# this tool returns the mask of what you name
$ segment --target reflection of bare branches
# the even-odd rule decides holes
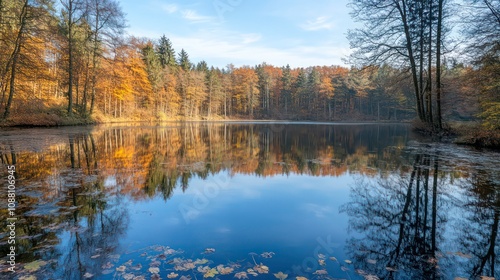
[[[466,201],[465,200],[463,207],[467,210],[463,220],[459,220],[457,226],[459,234],[456,238],[461,252],[466,252],[471,255],[464,255],[471,258],[464,265],[464,271],[473,279],[483,276],[490,276],[497,279],[500,278],[500,272],[497,267],[500,265],[499,250],[500,238],[498,234],[500,215],[500,188],[498,174],[494,174],[494,171],[483,169],[475,172],[464,184]]]
[[[415,156],[411,173],[407,175],[394,173],[385,178],[381,178],[377,180],[357,178],[355,186],[351,189],[351,202],[343,206],[341,210],[350,216],[350,229],[363,233],[365,237],[360,239],[352,238],[348,241],[347,247],[356,263],[356,267],[385,279],[436,279],[440,278],[437,268],[436,254],[438,250],[435,241],[441,238],[438,228],[442,228],[445,221],[445,213],[438,212],[447,203],[438,190],[438,174],[439,158],[420,153]]]

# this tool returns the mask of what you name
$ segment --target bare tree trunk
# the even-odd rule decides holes
[[[406,9],[406,2],[402,1],[403,6],[396,2],[396,7],[399,11],[404,28],[405,37],[406,41],[406,47],[408,54],[412,75],[413,84],[417,102],[417,110],[419,113],[419,117],[421,120],[425,120],[425,115],[424,117],[423,112],[422,103],[420,97],[420,91],[418,82],[416,66],[415,59],[413,51],[411,36],[407,18]]]
[[[429,30],[429,39],[428,62],[428,78],[426,90],[426,107],[427,109],[426,114],[426,118],[428,123],[431,124],[433,123],[432,108],[432,27],[433,11],[432,7],[433,3],[433,0],[429,0],[429,20],[428,24]]]
[[[436,43],[437,41],[436,50],[436,100],[437,110],[436,115],[438,128],[442,130],[442,124],[441,101],[441,89],[442,91],[441,82],[441,49],[442,31],[443,9],[443,0],[438,0],[438,17],[437,30],[437,34]]]
[[[11,65],[11,72],[9,90],[9,94],[4,113],[3,118],[5,119],[9,116],[14,94],[15,94],[15,84],[17,65],[19,54],[21,50],[23,33],[24,34],[27,21],[28,7],[28,0],[25,0],[21,13],[20,18],[20,25],[16,40],[15,45],[13,52],[11,56],[12,60]]]

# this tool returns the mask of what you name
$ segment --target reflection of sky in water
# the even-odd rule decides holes
[[[347,216],[339,213],[339,206],[347,201],[349,192],[350,177],[346,175],[338,177],[320,177],[293,175],[287,176],[282,175],[266,178],[244,175],[235,175],[215,189],[213,184],[221,174],[203,180],[199,179],[193,180],[185,193],[177,188],[171,199],[166,202],[159,196],[151,201],[133,202],[130,209],[131,215],[129,230],[126,237],[121,241],[123,245],[128,245],[130,251],[157,244],[166,245],[189,252],[198,253],[209,247],[214,247],[221,257],[231,260],[250,258],[248,253],[254,252],[259,254],[266,251],[272,251],[277,254],[270,262],[276,261],[284,266],[301,265],[304,258],[316,256],[318,252],[328,255],[328,251],[324,249],[315,252],[319,238],[330,243],[335,243],[335,252],[331,255],[343,260],[344,256],[342,245],[346,240]],[[281,267],[282,271],[288,267]]]
[[[25,220],[20,220],[19,229],[30,229],[21,235],[26,250],[19,260],[25,262],[43,259],[49,263],[38,271],[37,279],[47,279],[55,273],[55,279],[85,279],[84,274],[91,273],[98,279],[120,279],[130,272],[149,277],[148,269],[158,245],[184,250],[182,254],[170,255],[162,261],[162,279],[173,270],[173,257],[196,259],[206,257],[211,267],[236,261],[243,266],[234,272],[253,267],[252,251],[257,262],[270,266],[269,274],[260,275],[257,279],[274,279],[273,272],[289,271],[289,279],[295,279],[294,265],[304,272],[305,265],[313,269],[307,273],[308,279],[325,279],[312,274],[319,267],[316,259],[319,253],[326,255],[326,269],[331,277],[346,279],[362,279],[355,270],[362,269],[381,278],[428,279],[437,272],[444,280],[471,276],[477,265],[484,264],[476,276],[497,274],[499,235],[491,242],[500,214],[498,210],[498,156],[448,144],[423,144],[408,142],[406,126],[290,126],[282,131],[274,131],[265,125],[245,126],[186,126],[173,128],[96,130],[93,134],[74,134],[80,130],[63,130],[70,134],[59,133],[60,144],[43,152],[18,154],[19,170],[32,171],[21,175],[31,179],[20,180],[21,210]],[[142,271],[132,271],[130,265],[123,274],[115,270],[130,260],[143,265]],[[209,246],[217,249],[213,255],[201,254]],[[264,252],[276,252],[270,260],[259,255]],[[22,146],[26,136],[19,134],[15,143]],[[233,274],[219,276],[220,280],[235,279]],[[390,276],[389,267],[398,267],[398,272]],[[431,238],[434,218],[436,222],[435,236]],[[496,251],[486,256],[491,243]],[[434,173],[439,175],[434,193]],[[338,259],[339,263],[329,260],[330,256]],[[438,259],[437,267],[429,262]],[[193,276],[191,272],[178,273]]]

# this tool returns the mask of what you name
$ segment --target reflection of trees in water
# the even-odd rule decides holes
[[[500,238],[498,232],[499,228],[500,210],[500,175],[491,170],[485,169],[477,170],[471,175],[463,186],[465,190],[464,201],[462,207],[465,213],[456,225],[457,229],[456,243],[458,244],[460,252],[466,253],[471,258],[462,264],[462,269],[471,280],[481,276],[488,276],[500,279],[500,271],[499,267],[500,263],[499,253],[500,249]]]
[[[95,142],[92,135],[81,135],[69,138],[71,168],[68,170],[69,180],[78,180],[76,186],[66,190],[65,200],[61,203],[73,210],[67,221],[68,231],[60,237],[65,240],[65,247],[58,248],[60,252],[57,264],[67,267],[76,268],[60,270],[62,274],[56,276],[65,279],[83,279],[83,275],[87,272],[98,276],[102,271],[102,267],[108,262],[112,261],[121,237],[125,233],[128,223],[128,214],[123,197],[119,193],[119,185],[108,187],[104,186],[104,178],[99,174]],[[73,176],[80,173],[84,176]]]
[[[352,201],[341,208],[350,216],[350,229],[363,233],[364,237],[360,239],[352,238],[348,241],[347,248],[355,262],[356,267],[384,279],[440,279],[440,273],[438,269],[437,256],[439,248],[436,246],[443,240],[442,231],[446,222],[447,198],[441,194],[439,181],[439,157],[425,154],[417,154],[414,158],[414,162],[410,174],[392,174],[375,182],[367,179],[359,179],[351,191]],[[392,269],[399,269],[395,273]]]
[[[145,192],[150,196],[160,193],[167,199],[177,185],[186,190],[192,177],[204,179],[225,170],[231,174],[240,173],[262,176],[296,173],[320,176],[331,175],[338,176],[349,170],[355,172],[374,172],[378,167],[378,163],[382,162],[385,169],[393,168],[399,164],[398,157],[384,149],[384,145],[399,145],[404,142],[407,136],[407,129],[402,126],[370,126],[366,127],[332,126],[287,126],[280,129],[272,125],[213,125],[183,124],[182,126],[166,129],[161,128],[142,133],[140,139],[148,139],[137,143],[134,148],[137,154],[148,154],[150,158],[145,176]],[[111,139],[103,141],[111,143]],[[150,152],[140,151],[144,149]]]
[[[83,275],[87,272],[98,275],[102,272],[102,265],[111,260],[110,257],[116,249],[120,237],[124,233],[128,223],[128,214],[119,190],[120,186],[104,187],[104,178],[99,172],[98,166],[99,160],[94,137],[90,134],[73,134],[68,137],[68,145],[56,147],[52,153],[43,155],[24,153],[1,154],[0,158],[4,164],[12,164],[18,158],[17,166],[19,182],[17,193],[19,204],[16,212],[20,216],[16,232],[19,238],[18,247],[19,256],[17,260],[26,263],[40,258],[52,262],[38,272],[41,277],[59,277],[63,279],[83,279]],[[1,251],[7,250],[7,246],[1,245]],[[60,269],[65,267],[70,267],[76,269]],[[65,246],[57,245],[60,241]],[[65,275],[55,275],[60,272]]]

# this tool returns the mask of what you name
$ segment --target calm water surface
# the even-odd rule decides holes
[[[8,165],[16,165],[16,274],[8,272],[7,255],[9,251],[7,222],[1,224],[0,244],[2,279],[81,279],[333,279],[477,279],[483,276],[500,278],[499,236],[500,202],[500,154],[444,144],[422,143],[406,125],[232,124],[173,123],[161,126],[0,130],[0,172],[4,194],[1,198],[0,218],[4,221],[8,219],[6,182]]]

